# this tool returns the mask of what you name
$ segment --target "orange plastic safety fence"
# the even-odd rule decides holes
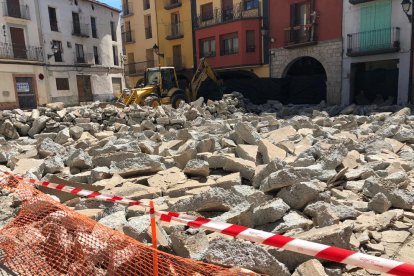
[[[0,263],[14,273],[18,275],[146,275],[153,275],[154,271],[153,263],[154,249],[158,260],[158,275],[243,275],[239,271],[182,258],[159,251],[142,244],[131,238],[104,226],[86,217],[75,212],[32,187],[13,179],[9,179],[0,184],[0,189],[6,190],[15,194],[22,203],[18,216],[14,219],[0,231]]]

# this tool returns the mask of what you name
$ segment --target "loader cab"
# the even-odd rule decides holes
[[[145,75],[145,86],[154,86],[159,87],[159,92],[160,90],[161,95],[165,95],[173,88],[178,88],[178,84],[176,75],[174,67],[159,67],[155,68],[150,68],[146,70]]]

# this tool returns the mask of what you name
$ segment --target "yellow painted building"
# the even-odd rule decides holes
[[[190,77],[194,66],[193,51],[192,20],[191,17],[191,0],[155,0],[156,4],[158,43],[160,58],[160,62],[161,66],[174,66],[179,74],[185,75],[189,78]]]
[[[143,79],[144,72],[147,67],[151,67],[158,66],[159,62],[158,57],[154,51],[153,46],[158,43],[156,5],[155,0],[123,0],[123,18],[124,22],[123,29],[123,41],[126,58],[125,65],[125,75],[130,87],[136,87],[138,82]]]

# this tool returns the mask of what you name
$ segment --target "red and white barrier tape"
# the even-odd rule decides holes
[[[360,253],[336,247],[316,243],[275,234],[228,223],[214,221],[210,219],[172,212],[162,212],[151,210],[152,215],[154,214],[159,217],[161,221],[168,222],[174,221],[194,228],[199,228],[250,241],[257,243],[323,259],[351,265],[384,273],[403,276],[414,275],[414,265]],[[121,203],[132,206],[137,205],[148,207],[150,206],[144,202],[131,200],[116,196],[108,195],[63,185],[59,184],[55,184],[34,179],[25,179],[14,175],[8,172],[3,173],[18,180],[69,193],[104,201]]]

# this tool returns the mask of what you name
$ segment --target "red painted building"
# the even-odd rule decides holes
[[[264,58],[263,41],[261,32],[263,19],[262,18],[263,9],[262,2],[257,0],[241,1],[211,1],[200,0],[196,2],[196,9],[197,13],[193,18],[195,42],[195,60],[205,57],[210,65],[217,69],[247,69],[257,75],[261,75],[268,76],[268,70],[263,70]]]
[[[341,67],[342,45],[342,26],[343,0],[284,0],[282,1],[269,1],[269,28],[269,33],[272,40],[271,49],[271,76],[275,78],[286,78],[289,89],[285,99],[285,103],[318,103],[325,100],[329,104],[339,104],[341,97]]]

